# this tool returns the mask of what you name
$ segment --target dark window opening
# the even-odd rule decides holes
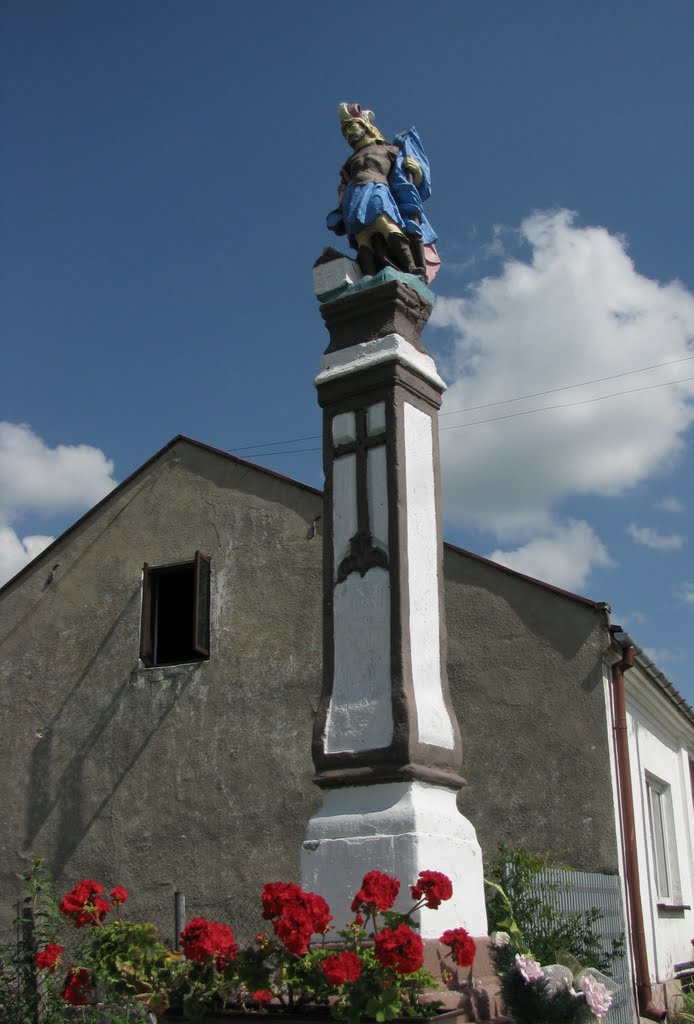
[[[143,569],[143,594],[140,657],[146,666],[173,664],[209,659],[210,559],[198,551],[191,562],[152,568],[146,563]]]

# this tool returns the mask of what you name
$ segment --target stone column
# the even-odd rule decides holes
[[[350,902],[367,870],[378,869],[397,876],[403,884],[401,906],[410,905],[407,887],[423,869],[444,871],[454,882],[454,898],[435,912],[422,910],[420,925],[423,938],[436,938],[444,929],[462,925],[475,936],[486,935],[481,853],[473,826],[457,810],[456,795],[463,784],[461,734],[450,701],[447,678],[438,422],[438,411],[445,386],[420,339],[434,300],[429,289],[415,278],[388,270],[359,282],[352,262],[342,258],[318,266],[319,285],[329,296],[320,307],[331,338],[315,384],[324,414],[324,676],[313,736],[315,782],[325,790],[322,807],[309,823],[302,853],[303,884],[328,899],[338,927],[348,919]]]

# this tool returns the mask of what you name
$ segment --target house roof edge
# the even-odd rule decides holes
[[[561,588],[542,580],[520,572],[491,559],[449,542],[444,542],[444,546],[455,552],[487,565],[508,575],[519,578],[529,583],[537,585],[558,595],[579,603],[598,611],[610,612],[610,605],[606,602],[593,600]]]
[[[316,495],[322,497],[323,492],[311,486],[223,450],[182,434],[177,434],[161,448],[119,483],[70,525],[49,544],[0,587],[0,597],[39,561],[47,556],[55,547],[96,513],[116,496],[130,485],[153,464],[177,444],[184,443],[220,456],[286,483],[291,484]]]

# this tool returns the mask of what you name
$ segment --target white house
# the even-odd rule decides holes
[[[656,1019],[659,1012],[672,1003],[676,965],[693,959],[694,923],[694,712],[650,659],[618,626],[612,628],[617,650],[621,650],[606,680],[614,738],[613,761],[618,822],[617,833],[621,841],[621,871],[630,921],[629,936],[641,1014]]]

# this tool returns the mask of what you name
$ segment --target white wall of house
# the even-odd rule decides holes
[[[638,664],[625,674],[630,754],[641,890],[650,974],[652,983],[668,981],[673,978],[674,964],[692,959],[691,939],[694,934],[694,809],[689,759],[694,759],[694,725],[672,703]]]

